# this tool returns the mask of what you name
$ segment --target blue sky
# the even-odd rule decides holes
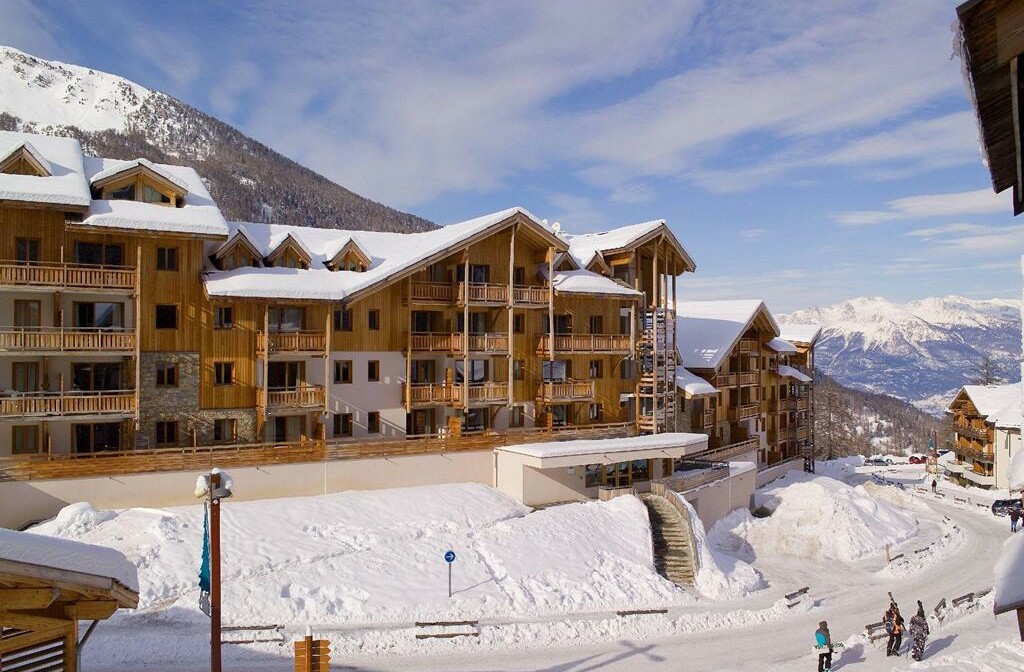
[[[1008,194],[994,195],[978,150],[977,133],[954,48],[955,2],[905,0],[872,2],[656,1],[561,0],[557,2],[313,2],[243,1],[219,4],[191,1],[130,3],[101,0],[79,3],[7,1],[0,5],[0,42],[38,55],[112,72],[180,98],[359,193],[444,224],[518,204],[574,233],[665,217],[699,266],[679,284],[684,296],[707,298],[765,297],[780,312],[870,294],[900,301],[952,292],[976,298],[1019,297],[1024,224],[1011,216]]]

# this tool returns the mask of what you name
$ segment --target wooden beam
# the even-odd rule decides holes
[[[25,630],[43,630],[66,629],[72,625],[73,621],[66,619],[55,618],[48,616],[41,616],[23,612],[7,611],[0,611],[0,618],[6,627],[10,627]]]
[[[97,600],[95,601],[81,601],[76,603],[77,611],[77,620],[105,620],[109,618],[116,612],[119,607],[118,603],[113,600]]]
[[[43,630],[31,631],[16,635],[7,637],[0,641],[0,656],[16,651],[39,645],[46,642],[59,639],[64,637],[66,633],[66,627]]]
[[[59,597],[61,591],[56,588],[47,588],[20,588],[0,589],[0,609],[40,609],[48,607]]]

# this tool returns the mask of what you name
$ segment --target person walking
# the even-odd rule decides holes
[[[818,628],[815,633],[815,638],[816,644],[815,649],[818,653],[818,672],[830,672],[832,664],[832,655],[834,651],[827,623],[826,621],[821,621]]]
[[[889,637],[887,645],[887,656],[898,656],[901,646],[904,627],[904,620],[900,614],[898,606],[895,602],[891,602],[890,606],[883,616],[883,622]]]
[[[914,660],[918,661],[922,660],[927,638],[930,633],[923,605],[921,601],[917,601],[918,609],[916,615],[912,617],[909,626],[909,631],[912,641],[912,656]]]
[[[931,485],[931,490],[933,494],[937,494],[937,479],[933,478]]]
[[[1020,520],[1021,512],[1017,507],[1011,507],[1009,510],[1009,515],[1011,526],[1011,533],[1015,533],[1017,531],[1019,520]]]

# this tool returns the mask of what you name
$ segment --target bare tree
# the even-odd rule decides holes
[[[975,376],[970,383],[977,385],[991,385],[1005,382],[1001,375],[1001,369],[990,356],[985,355],[978,365],[975,372]]]

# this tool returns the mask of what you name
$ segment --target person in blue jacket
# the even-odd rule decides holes
[[[815,650],[819,651],[818,660],[818,672],[830,672],[832,663],[833,646],[831,640],[829,629],[826,621],[821,621],[818,628],[815,633],[815,637],[816,643]]]

